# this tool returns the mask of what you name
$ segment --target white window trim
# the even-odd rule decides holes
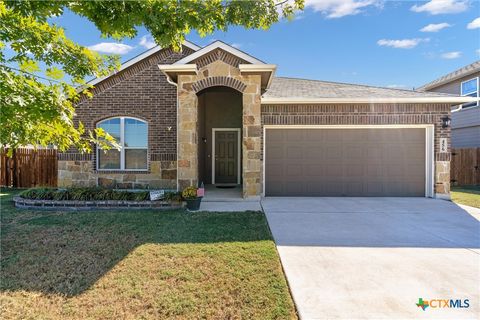
[[[476,92],[477,101],[476,106],[473,106],[465,107],[465,109],[468,109],[480,106],[480,77],[475,77],[461,82],[460,86],[460,90],[461,96],[468,96],[473,93],[475,93],[475,92],[468,93],[464,93],[463,90],[463,84],[470,81],[475,80],[476,80],[477,84],[477,88]],[[452,111],[453,112],[458,111],[464,109],[463,105],[461,105],[460,108],[457,109]]]
[[[96,170],[102,172],[123,171],[130,172],[134,171],[138,172],[139,171],[148,172],[148,122],[144,120],[134,117],[127,116],[125,117],[113,117],[107,118],[97,122],[96,127],[103,122],[114,119],[120,119],[120,143],[121,147],[120,154],[120,168],[114,169],[101,169],[99,166],[99,153],[101,150],[97,144],[96,151]],[[124,143],[125,137],[124,132],[125,134],[125,119],[133,119],[141,122],[146,124],[147,128],[147,147],[125,147]],[[125,149],[138,149],[147,150],[147,168],[143,169],[125,169]]]

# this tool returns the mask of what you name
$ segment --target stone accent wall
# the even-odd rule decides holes
[[[260,157],[261,137],[260,102],[261,75],[241,75],[239,70],[235,65],[237,61],[230,59],[226,63],[223,59],[217,60],[213,59],[219,55],[215,52],[207,57],[199,57],[200,61],[214,61],[205,65],[199,64],[200,69],[197,75],[178,75],[179,118],[178,155],[178,177],[179,189],[191,185],[196,185],[198,181],[198,117],[197,110],[198,104],[197,91],[212,86],[228,86],[243,93],[243,126],[242,153],[243,165],[242,172],[244,197],[258,197],[261,192],[261,161]]]
[[[370,125],[393,124],[434,124],[434,153],[435,169],[434,180],[436,193],[448,195],[450,191],[450,170],[451,148],[450,138],[451,134],[451,128],[442,128],[442,122],[441,118],[450,115],[450,104],[445,104],[335,104],[330,105],[262,105],[261,117],[263,125]],[[448,153],[441,153],[439,149],[439,138],[448,138]]]
[[[435,193],[439,194],[448,195],[450,192],[450,161],[436,161],[435,164],[435,179],[434,177],[435,183]]]
[[[131,188],[140,189],[156,188],[163,189],[176,189],[176,161],[150,161],[150,169],[148,173],[136,171],[122,172],[123,171],[103,172],[95,172],[92,167],[91,161],[69,161],[61,160],[57,163],[59,168],[58,175],[58,187],[91,187],[98,186],[110,188],[133,189]]]
[[[168,82],[165,75],[158,69],[158,64],[170,64],[192,53],[191,49],[183,46],[183,51],[178,53],[168,49],[161,50],[95,85],[93,92],[93,98],[82,97],[76,107],[75,123],[82,122],[87,130],[94,129],[98,121],[111,117],[120,116],[131,116],[145,120],[148,124],[148,145],[149,167],[148,172],[96,172],[96,153],[82,154],[73,149],[58,156],[60,168],[58,178],[58,186],[76,186],[111,185],[115,182],[124,186],[169,186],[176,185],[176,169],[177,139],[176,87]],[[164,173],[159,170],[160,163],[169,168]]]

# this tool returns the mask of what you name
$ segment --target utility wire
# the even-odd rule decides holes
[[[26,74],[27,74],[36,78],[44,80],[51,82],[53,82],[57,83],[62,84],[62,82],[55,80],[46,78],[29,72],[22,70],[9,66],[2,64],[0,64],[0,67],[6,68],[12,70]]]

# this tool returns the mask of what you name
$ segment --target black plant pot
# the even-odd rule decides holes
[[[186,199],[186,206],[188,210],[193,211],[197,211],[199,210],[202,198],[200,197],[199,197],[195,199]]]

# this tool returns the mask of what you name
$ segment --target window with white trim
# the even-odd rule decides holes
[[[97,147],[97,170],[147,170],[148,144],[148,125],[145,121],[129,117],[117,117],[104,120],[97,123],[97,128],[101,128],[114,137],[121,147],[121,150],[113,149],[105,151]]]
[[[461,83],[461,95],[463,96],[467,96],[477,98],[476,102],[467,103],[462,105],[462,108],[472,107],[474,106],[478,106],[480,101],[480,94],[479,85],[480,87],[479,81],[479,77],[478,77],[467,80]]]

